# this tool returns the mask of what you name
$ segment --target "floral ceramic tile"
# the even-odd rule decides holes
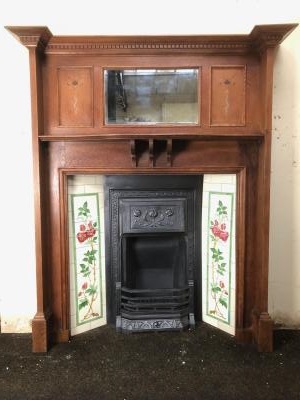
[[[234,193],[209,192],[208,201],[208,219],[207,244],[208,242],[207,251],[206,302],[206,312],[207,316],[214,318],[230,325],[231,295],[231,275],[232,245],[233,199]]]
[[[88,194],[75,194],[71,195],[73,238],[73,262],[75,269],[74,273],[75,281],[76,315],[76,326],[101,318],[103,314],[103,302],[101,272],[100,230],[99,205],[98,193],[90,193]]]

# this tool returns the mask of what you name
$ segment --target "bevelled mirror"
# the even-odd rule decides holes
[[[140,69],[104,70],[105,90],[105,122],[107,125],[116,124],[198,124],[200,120],[198,69]]]

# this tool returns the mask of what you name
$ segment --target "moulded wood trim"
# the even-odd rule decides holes
[[[47,26],[5,26],[5,30],[6,29],[19,41],[27,48],[35,47],[39,47],[44,49],[47,45],[49,41],[52,36],[51,32]]]
[[[163,174],[170,175],[183,174],[188,175],[203,174],[207,174],[211,173],[214,174],[219,173],[230,174],[239,173],[245,169],[245,165],[239,165],[235,166],[225,166],[227,167],[213,166],[206,167],[204,166],[195,168],[187,167],[179,168],[181,167],[158,167],[154,169],[147,167],[140,167],[138,170],[138,174],[149,174],[149,170],[153,174]],[[76,168],[71,167],[67,168],[61,168],[60,173],[68,175],[81,174],[99,174],[110,175],[117,174],[121,175],[126,174],[137,174],[137,169],[133,167],[129,168],[87,168]]]
[[[235,320],[236,331],[243,329],[244,325],[244,315],[245,309],[244,305],[245,299],[245,251],[246,247],[245,230],[245,225],[246,215],[245,211],[246,207],[246,187],[247,171],[246,166],[239,171],[237,175],[236,206],[236,232],[239,232],[236,236],[236,290],[236,322]]]
[[[110,53],[119,54],[131,52],[134,53],[147,52],[147,54],[172,52],[203,53],[217,53],[221,54],[244,53],[250,52],[257,49],[259,52],[264,48],[269,46],[273,47],[279,45],[291,31],[295,29],[297,24],[274,24],[270,25],[259,25],[254,27],[250,34],[238,35],[209,35],[175,36],[70,36],[57,36],[52,38],[47,47],[47,53],[69,53],[75,51],[77,54],[86,52],[91,53]]]
[[[252,46],[256,48],[260,52],[264,51],[268,47],[275,47],[282,43],[285,39],[298,25],[296,22],[292,24],[277,24],[259,25],[255,26],[251,32],[250,37],[252,42]]]
[[[93,134],[89,135],[77,134],[55,135],[40,135],[38,139],[42,142],[75,141],[73,142],[98,141],[108,141],[121,140],[125,141],[134,139],[137,140],[147,140],[151,139],[162,140],[174,139],[181,140],[220,140],[218,139],[227,140],[263,140],[265,136],[263,133],[257,132],[244,132],[246,133],[233,132],[229,133],[225,132],[207,132],[196,134],[174,133],[175,132],[167,134],[163,133],[149,134],[143,134],[123,133],[117,134],[113,133],[109,134]]]
[[[299,24],[271,24],[269,25],[259,25],[254,27],[250,34],[230,35],[188,35],[182,36],[178,35],[158,36],[154,35],[142,36],[53,36],[50,30],[44,26],[7,26],[6,29],[10,31],[19,41],[27,47],[36,46],[40,43],[46,46],[45,52],[49,54],[130,54],[163,54],[167,53],[202,54],[212,53],[217,54],[243,54],[258,50],[259,52],[266,47],[273,47],[279,45]]]
[[[62,297],[61,308],[61,329],[59,333],[61,341],[68,341],[70,336],[70,280],[68,266],[69,268],[69,248],[68,241],[69,235],[68,212],[68,194],[66,174],[65,176],[60,169],[59,174],[59,196],[60,218],[60,230],[61,240],[60,244],[61,260],[61,293]]]

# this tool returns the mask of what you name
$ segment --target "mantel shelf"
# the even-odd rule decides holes
[[[248,140],[262,140],[265,136],[265,134],[258,132],[239,133],[233,132],[229,133],[215,132],[211,133],[189,134],[179,133],[165,134],[159,133],[139,135],[135,135],[126,133],[122,134],[121,133],[115,134],[95,134],[85,135],[81,134],[49,135],[39,135],[39,140],[43,142],[52,142],[67,141],[69,142],[101,141],[136,140],[150,140],[148,139],[165,140],[169,139],[176,140],[213,140],[211,141],[220,140],[237,140],[241,141]]]

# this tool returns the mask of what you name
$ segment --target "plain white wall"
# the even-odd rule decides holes
[[[0,35],[1,51],[0,74],[1,78],[0,95],[1,127],[0,162],[0,210],[1,214],[0,231],[0,314],[2,321],[2,331],[22,331],[31,330],[28,321],[35,312],[35,274],[31,140],[29,71],[27,49],[19,44],[3,27],[7,25],[47,25],[54,34],[164,34],[249,33],[255,24],[300,22],[300,7],[294,0],[276,1],[266,0],[186,1],[182,2],[154,0],[148,2],[128,0],[124,1],[70,0],[47,3],[31,0],[24,2],[12,0],[0,4]],[[299,48],[300,30],[298,29],[283,43],[277,55],[275,68],[274,115],[274,136],[272,178],[270,265],[270,313],[285,323],[300,325],[300,269],[297,264],[300,257],[299,239],[300,235],[300,163],[299,155],[300,147],[299,128],[300,124],[299,105],[300,94],[299,85],[300,67]]]
[[[300,248],[299,244],[300,234],[300,106],[300,26],[296,31],[287,38],[278,51],[274,71],[273,123],[272,160],[271,192],[270,256],[269,293],[269,309],[275,320],[289,326],[300,326]]]

